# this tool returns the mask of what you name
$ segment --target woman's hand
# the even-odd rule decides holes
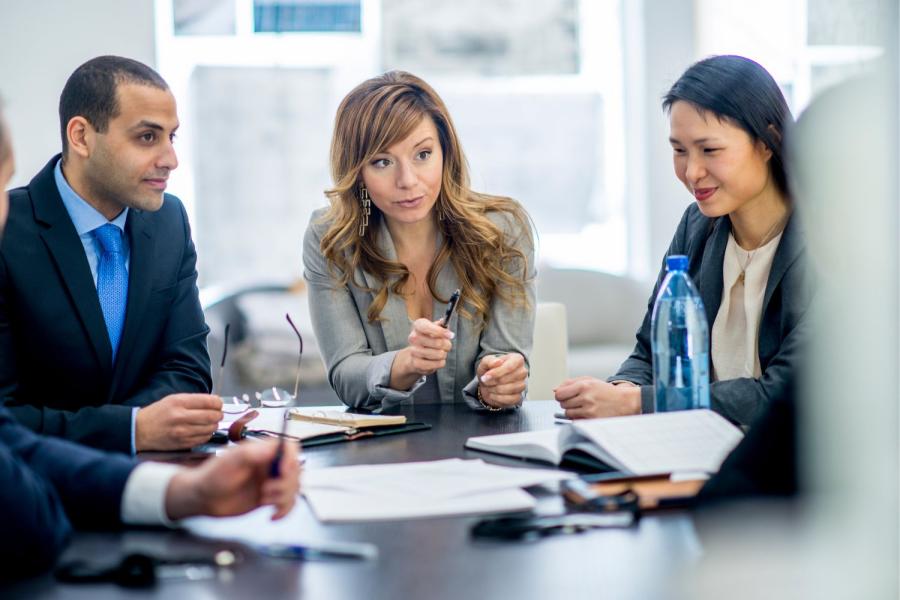
[[[587,376],[566,380],[554,389],[556,399],[564,410],[567,418],[575,419],[619,416],[639,414],[641,405],[640,387],[626,383],[616,385]]]
[[[528,374],[523,355],[514,352],[503,355],[489,355],[482,358],[476,370],[482,402],[490,406],[501,408],[507,408],[517,406],[522,402],[522,393],[526,388],[526,383]]]
[[[412,330],[408,337],[409,345],[399,352],[393,363],[391,371],[391,388],[401,390],[409,390],[416,381],[424,375],[432,374],[445,366],[447,355],[452,348],[451,341],[455,335],[452,331],[441,326],[439,321],[430,321],[421,317],[413,323]]]

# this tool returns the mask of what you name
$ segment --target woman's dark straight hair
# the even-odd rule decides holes
[[[689,67],[664,96],[662,106],[669,113],[673,104],[678,101],[688,102],[701,112],[708,112],[739,127],[748,133],[753,141],[761,141],[771,150],[770,170],[778,188],[786,198],[790,198],[785,167],[785,132],[793,120],[783,94],[774,79],[761,65],[745,57],[730,55],[722,55],[704,59]]]

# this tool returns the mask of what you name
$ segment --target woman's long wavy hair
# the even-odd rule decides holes
[[[443,235],[443,242],[427,275],[427,282],[433,298],[444,303],[449,299],[439,297],[435,287],[438,274],[449,260],[461,284],[460,314],[487,323],[491,302],[497,297],[515,306],[526,306],[525,286],[529,276],[526,257],[516,244],[533,245],[531,222],[526,212],[512,199],[477,193],[470,189],[468,169],[456,132],[446,107],[434,90],[420,78],[402,71],[392,71],[361,83],[346,96],[338,109],[331,146],[331,168],[334,187],[326,192],[331,204],[322,220],[329,225],[321,240],[321,249],[330,269],[341,285],[352,284],[375,294],[367,316],[370,322],[379,321],[390,291],[401,296],[411,275],[405,264],[387,259],[378,252],[379,225],[383,216],[373,202],[368,226],[363,236],[358,235],[362,208],[358,195],[362,180],[362,169],[374,156],[410,135],[423,118],[430,117],[436,126],[443,155],[441,187],[432,216]],[[373,289],[352,277],[358,266],[381,282]],[[508,236],[487,215],[492,212],[504,213],[511,227]]]

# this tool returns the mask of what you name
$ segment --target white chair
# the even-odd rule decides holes
[[[572,321],[568,326],[568,352],[567,363],[572,376],[588,375],[604,379],[614,374],[633,349],[635,344],[635,333],[640,326],[647,308],[652,283],[596,271],[576,269],[554,268],[542,265],[538,270],[537,291],[538,302],[561,302],[566,308],[567,318]]]
[[[537,303],[533,340],[533,347],[530,359],[530,374],[528,386],[528,400],[552,400],[554,387],[568,377],[567,358],[568,337],[565,306],[561,303]]]

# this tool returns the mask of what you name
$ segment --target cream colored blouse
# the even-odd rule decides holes
[[[723,264],[723,289],[722,300],[712,328],[711,343],[712,381],[719,381],[740,378],[759,378],[761,374],[758,349],[759,329],[767,281],[775,254],[782,236],[780,232],[770,241],[755,250],[747,251],[741,248],[730,233],[725,252]]]

